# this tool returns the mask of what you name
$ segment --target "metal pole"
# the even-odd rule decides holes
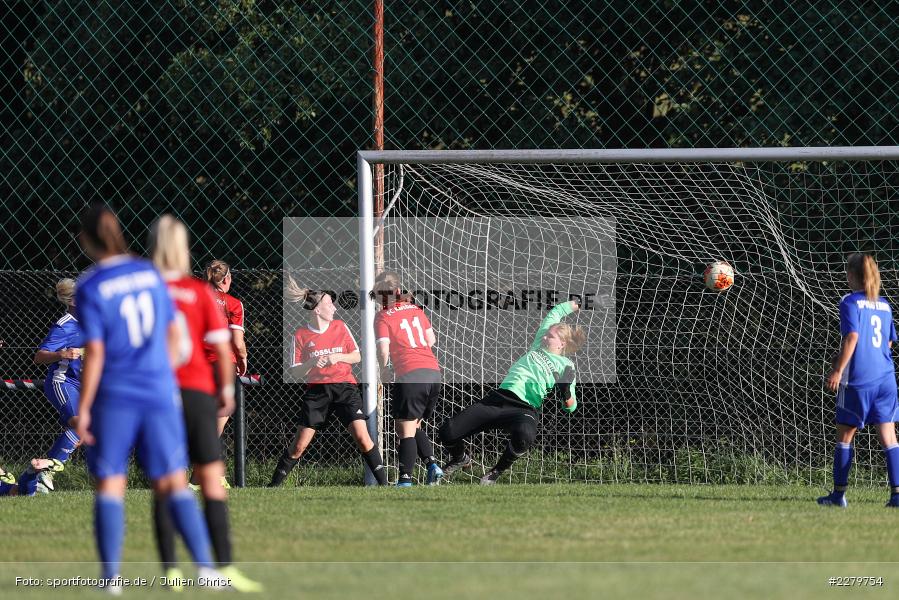
[[[246,486],[246,426],[245,403],[245,393],[244,386],[237,380],[235,386],[235,410],[233,415],[234,423],[234,451],[235,457],[233,477],[235,487],[242,488]]]
[[[373,233],[374,225],[373,204],[372,171],[371,165],[359,156],[357,162],[359,219],[360,277],[360,300],[363,311],[361,323],[362,330],[361,345],[363,375],[362,379],[363,393],[363,408],[367,417],[367,427],[375,446],[379,446],[378,426],[377,393],[378,371],[374,330],[375,304],[367,294],[373,290],[375,271]],[[365,485],[373,485],[377,483],[366,465],[365,472]]]

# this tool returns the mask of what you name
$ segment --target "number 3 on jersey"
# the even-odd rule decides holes
[[[407,319],[403,319],[399,326],[407,333],[409,343],[411,348],[417,348],[416,342],[413,336],[412,326],[413,328],[414,326],[418,334],[418,338],[422,347],[427,345],[424,337],[424,333],[417,315],[412,321],[412,325],[411,327]]]
[[[876,315],[871,315],[871,324],[874,329],[874,335],[872,339],[873,346],[876,348],[880,348],[882,344],[882,322],[880,317]]]
[[[120,314],[125,319],[131,346],[135,348],[142,347],[152,333],[155,319],[153,299],[150,291],[143,291],[136,296],[132,295],[125,296],[120,305]]]

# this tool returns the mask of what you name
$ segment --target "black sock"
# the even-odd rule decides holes
[[[521,455],[516,453],[512,450],[511,445],[507,445],[507,447],[500,458],[494,469],[498,471],[503,472],[510,468],[511,466]]]
[[[279,459],[278,465],[273,473],[271,481],[268,487],[276,487],[281,485],[300,460],[292,458],[289,453],[285,451],[285,452]]]
[[[157,548],[164,571],[175,567],[177,562],[175,550],[175,530],[168,507],[167,501],[161,500],[158,496],[154,495],[153,505],[154,523],[155,533]]]
[[[411,480],[416,458],[417,451],[416,438],[410,437],[399,440],[399,467],[400,479]]]
[[[417,446],[418,455],[426,466],[428,467],[432,464],[436,463],[436,458],[434,454],[433,444],[425,431],[420,428],[416,430],[415,439]]]
[[[205,499],[205,517],[213,550],[215,554],[218,566],[226,566],[232,563],[232,556],[229,525],[228,512],[226,502],[222,500],[215,500]]]
[[[368,452],[362,452],[363,458],[380,486],[387,485],[387,477],[386,468],[384,470],[382,458],[376,446],[373,446]]]
[[[462,458],[466,453],[466,445],[464,439],[456,442],[450,446],[451,460],[457,460]]]

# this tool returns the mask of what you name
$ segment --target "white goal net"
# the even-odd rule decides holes
[[[588,345],[574,358],[578,374],[579,410],[570,416],[550,397],[544,405],[537,442],[508,475],[515,481],[658,481],[728,483],[826,482],[832,460],[834,399],[821,385],[839,341],[838,302],[847,289],[844,266],[848,251],[873,251],[882,269],[885,297],[895,300],[896,280],[899,163],[895,160],[804,160],[798,152],[793,159],[749,162],[702,161],[518,164],[511,162],[416,163],[413,158],[386,166],[386,200],[390,206],[383,224],[384,268],[399,272],[407,290],[419,290],[438,337],[437,354],[447,382],[432,425],[476,402],[497,384],[528,343],[549,306],[520,308],[486,307],[466,300],[495,290],[521,300],[521,290],[595,293],[593,306],[575,316],[588,335]],[[867,430],[856,441],[855,480],[884,481],[881,453],[872,432]],[[736,273],[736,284],[723,294],[705,289],[701,277],[706,265],[717,260],[729,261]],[[472,440],[478,475],[497,460],[505,435],[499,432],[479,435]],[[383,446],[389,455],[395,448],[392,419],[382,419]],[[439,307],[434,289],[445,294]]]

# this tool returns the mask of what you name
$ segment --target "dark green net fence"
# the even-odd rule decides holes
[[[74,239],[80,211],[93,200],[104,200],[116,207],[137,252],[143,250],[148,224],[164,210],[189,224],[197,265],[222,257],[235,267],[235,291],[246,305],[251,370],[264,374],[267,384],[248,393],[248,457],[263,462],[278,454],[294,428],[300,388],[281,384],[281,219],[290,216],[354,216],[356,211],[355,151],[371,146],[372,7],[370,2],[166,1],[146,3],[103,0],[31,1],[8,2],[3,21],[0,170],[4,215],[0,220],[1,376],[41,377],[30,357],[60,309],[49,294],[56,277],[81,271],[87,264]],[[899,58],[899,3],[674,2],[386,2],[386,132],[387,148],[560,148],[878,145],[899,143],[895,104]],[[55,415],[38,392],[3,393],[0,457],[12,463],[43,452],[56,432]],[[316,441],[308,460],[325,464],[356,464],[347,436],[334,426]],[[894,253],[893,244],[878,244],[878,251]]]

